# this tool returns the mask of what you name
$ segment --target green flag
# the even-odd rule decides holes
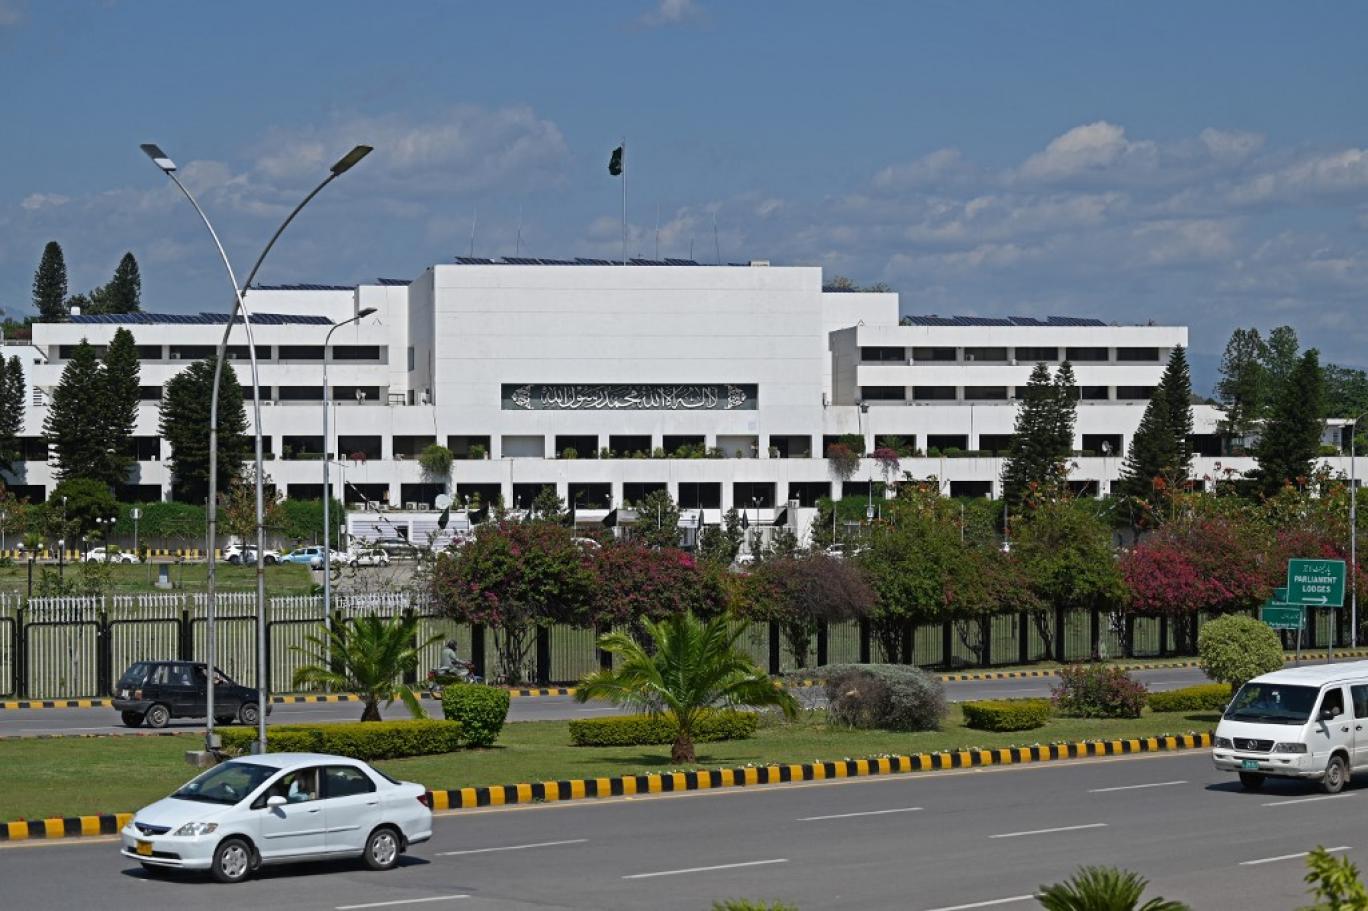
[[[620,176],[623,172],[623,164],[624,146],[619,146],[613,150],[608,167],[609,175],[616,176]]]

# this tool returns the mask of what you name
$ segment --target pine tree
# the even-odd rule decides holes
[[[49,241],[45,247],[33,283],[33,304],[42,322],[64,322],[67,317],[66,299],[68,288],[67,274],[62,247],[55,241]]]
[[[1077,402],[1079,394],[1076,377],[1069,362],[1065,361],[1061,365],[1055,375],[1053,387],[1053,418],[1054,450],[1061,460],[1066,458],[1074,451],[1074,435],[1077,413]]]
[[[1169,399],[1160,388],[1151,397],[1131,442],[1120,476],[1119,491],[1123,496],[1135,497],[1154,501],[1158,496],[1155,481],[1173,472],[1180,458],[1168,408]]]
[[[1049,367],[1040,362],[1032,371],[1027,386],[1021,390],[1022,405],[1017,412],[1011,448],[1003,469],[1004,494],[1010,503],[1017,504],[1032,487],[1051,484],[1062,476],[1066,460],[1072,449],[1074,406],[1072,395],[1065,395],[1051,378]],[[1061,374],[1071,388],[1073,373],[1061,367]]]
[[[1173,349],[1156,393],[1165,396],[1167,414],[1175,455],[1175,462],[1169,467],[1176,478],[1187,479],[1191,474],[1193,418],[1191,406],[1192,394],[1190,370],[1183,345]]]
[[[115,333],[104,357],[101,416],[105,424],[104,436],[106,455],[105,476],[116,486],[126,483],[129,469],[133,461],[131,445],[140,397],[140,363],[133,335],[125,328],[120,327]]]
[[[139,266],[132,252],[126,252],[120,261],[111,280],[104,288],[106,313],[123,314],[141,312],[141,283]]]
[[[1263,362],[1264,343],[1257,329],[1236,329],[1227,343],[1220,368],[1220,379],[1215,390],[1219,409],[1224,414],[1219,428],[1228,455],[1233,443],[1246,437],[1254,430],[1266,404],[1268,379]]]
[[[1300,343],[1295,329],[1289,326],[1280,326],[1270,332],[1261,352],[1261,359],[1267,379],[1267,395],[1265,401],[1265,411],[1259,416],[1266,417],[1273,407],[1281,389],[1298,366],[1300,358]]]
[[[18,356],[14,356],[3,362],[3,368],[0,372],[0,466],[13,470],[20,460],[21,450],[19,439],[23,431],[26,399],[27,392],[22,364]]]
[[[159,432],[173,450],[169,461],[177,498],[190,503],[204,503],[208,494],[209,430],[214,368],[214,361],[210,359],[196,362],[169,380],[160,411]],[[231,365],[225,363],[219,389],[218,474],[217,485],[219,493],[226,492],[241,473],[253,446],[247,435],[248,421],[240,383]]]
[[[1302,356],[1277,393],[1255,452],[1259,466],[1253,474],[1260,482],[1263,493],[1267,496],[1275,495],[1286,483],[1297,483],[1311,474],[1313,463],[1318,454],[1322,429],[1323,379],[1317,350],[1311,348]]]
[[[78,293],[67,299],[64,305],[63,315],[60,321],[64,321],[68,319],[72,310],[77,308],[82,315],[91,313],[96,303],[86,294]]]
[[[77,478],[92,478],[104,480],[105,454],[105,427],[98,391],[102,385],[101,367],[94,348],[83,339],[71,355],[52,394],[47,417],[44,423],[44,432],[57,463],[55,474],[59,481]]]

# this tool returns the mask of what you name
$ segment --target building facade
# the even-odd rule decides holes
[[[1189,342],[1185,326],[1111,325],[1084,318],[911,317],[902,325],[898,294],[824,291],[819,267],[703,266],[683,261],[462,260],[429,268],[412,281],[385,280],[356,287],[309,285],[259,287],[249,291],[269,480],[289,498],[318,498],[322,492],[322,458],[332,458],[334,494],[361,509],[430,509],[439,496],[522,509],[547,484],[588,518],[662,488],[710,524],[733,506],[765,525],[794,504],[805,513],[823,496],[867,496],[884,475],[873,458],[842,478],[824,455],[828,444],[850,433],[864,437],[866,452],[894,441],[918,453],[899,466],[917,478],[935,477],[949,495],[996,496],[1021,390],[1035,364],[1071,361],[1080,387],[1072,481],[1081,491],[1105,494],[1116,479],[1145,405],[1173,348]],[[129,495],[146,501],[171,497],[170,450],[157,431],[161,389],[187,362],[213,355],[225,317],[136,314],[128,316],[75,316],[65,324],[34,324],[32,344],[5,348],[23,359],[30,389],[23,463],[6,478],[14,492],[41,500],[56,483],[41,434],[48,399],[74,346],[84,339],[103,347],[121,325],[133,331],[142,360],[142,393]],[[1219,456],[1216,409],[1193,407],[1197,478],[1253,467],[1250,459]],[[332,326],[367,307],[376,312],[335,332],[326,357],[332,404],[330,440],[323,440],[323,340]],[[449,477],[428,476],[416,457],[433,442],[449,447],[455,458]],[[251,404],[247,338],[235,327],[229,356]],[[1330,459],[1333,468],[1348,471],[1347,460]]]

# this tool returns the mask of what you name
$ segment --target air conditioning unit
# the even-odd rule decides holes
[[[418,511],[422,508],[420,503],[416,502],[406,502],[404,507],[408,510],[413,511]]]

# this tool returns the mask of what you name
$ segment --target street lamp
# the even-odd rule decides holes
[[[1350,556],[1351,590],[1351,648],[1357,648],[1357,561],[1356,557],[1357,543],[1357,525],[1356,444],[1357,424],[1363,417],[1368,416],[1368,411],[1354,418],[1350,425],[1351,429],[1350,440],[1350,498],[1351,552]]]
[[[367,307],[359,310],[354,316],[331,327],[325,336],[323,351],[323,526],[324,533],[323,568],[323,604],[325,631],[325,638],[331,643],[331,553],[332,529],[330,523],[330,510],[331,492],[329,468],[331,460],[329,456],[329,433],[330,389],[327,373],[328,357],[328,347],[333,333],[344,326],[355,323],[377,311],[375,307]]]
[[[233,287],[234,301],[217,352],[211,397],[207,521],[207,609],[206,624],[208,677],[207,696],[206,749],[212,750],[218,747],[214,733],[214,672],[216,668],[215,597],[215,547],[216,539],[218,407],[222,370],[231,331],[240,313],[247,338],[252,380],[255,433],[255,463],[257,554],[258,736],[255,751],[263,754],[266,749],[266,714],[267,690],[264,559],[264,502],[263,449],[257,355],[244,294],[279,237],[302,209],[330,182],[350,169],[373,150],[370,146],[358,145],[331,166],[330,172],[289,214],[277,229],[259,255],[243,286],[239,286],[230,261],[209,219],[193,196],[176,175],[175,163],[156,144],[142,144],[141,149],[176,185],[198,214],[212,239]]]

